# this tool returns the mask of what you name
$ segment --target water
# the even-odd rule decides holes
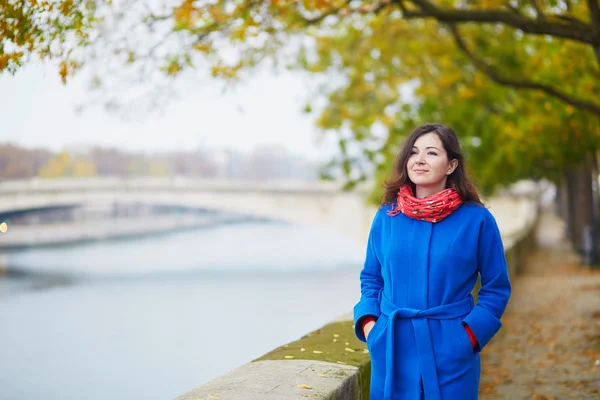
[[[330,320],[351,310],[359,295],[358,275],[364,251],[360,244],[320,230],[275,223],[247,223],[127,241],[117,241],[23,251],[4,255],[9,272],[0,282],[0,399],[170,399],[325,324]]]

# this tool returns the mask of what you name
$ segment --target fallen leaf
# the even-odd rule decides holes
[[[355,350],[347,347],[346,346],[345,351],[351,352],[355,352]]]
[[[295,358],[295,356],[287,355],[283,357],[287,358],[285,359],[291,359]]]
[[[312,389],[312,387],[306,384],[297,384],[296,387],[306,389]]]
[[[314,350],[313,353],[316,354],[322,354],[323,352],[324,351]]]
[[[338,334],[333,334],[334,337],[337,338],[341,335]]]

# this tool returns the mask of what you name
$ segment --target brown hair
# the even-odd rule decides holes
[[[482,204],[476,189],[468,175],[465,166],[464,160],[456,134],[453,129],[448,126],[437,123],[427,123],[416,128],[406,140],[403,147],[399,152],[397,156],[394,171],[391,179],[385,181],[385,192],[381,199],[381,205],[396,201],[399,188],[405,184],[410,184],[415,194],[416,188],[414,183],[409,179],[407,169],[407,163],[416,140],[421,136],[430,133],[435,133],[440,139],[447,154],[449,161],[455,159],[458,161],[458,166],[448,177],[446,184],[446,188],[454,188],[463,202],[471,202]]]

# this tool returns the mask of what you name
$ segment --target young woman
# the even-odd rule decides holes
[[[501,237],[494,217],[482,204],[474,187],[468,178],[456,133],[451,128],[440,124],[425,124],[412,132],[398,156],[394,176],[387,183],[381,206],[374,218],[369,236],[365,264],[360,276],[362,297],[354,309],[355,331],[358,338],[367,343],[371,359],[371,400],[470,400],[478,398],[480,367],[479,353],[502,326],[500,319],[507,305],[511,290]],[[475,305],[471,292],[480,275],[481,288]]]

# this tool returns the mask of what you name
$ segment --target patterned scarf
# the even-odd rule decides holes
[[[430,196],[421,199],[415,198],[410,184],[405,184],[398,190],[397,203],[387,214],[390,216],[395,216],[401,213],[411,218],[435,223],[444,219],[460,206],[462,202],[456,190],[452,188],[449,188]]]

